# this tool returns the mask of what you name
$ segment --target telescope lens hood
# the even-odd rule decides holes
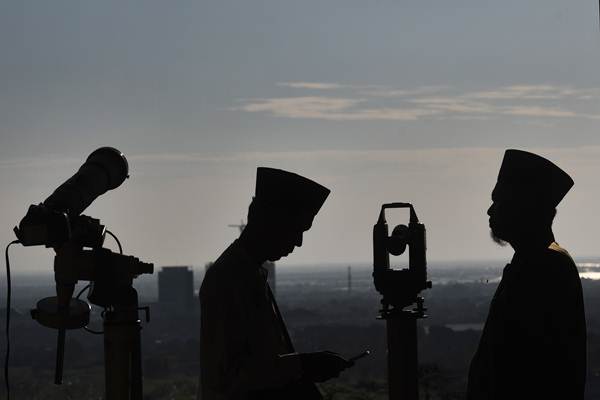
[[[92,152],[87,158],[86,163],[97,165],[105,171],[108,177],[108,186],[107,190],[111,190],[116,188],[121,185],[128,176],[128,163],[123,153],[112,147],[101,147]]]

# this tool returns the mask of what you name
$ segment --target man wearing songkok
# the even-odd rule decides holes
[[[315,384],[337,376],[352,364],[334,352],[296,353],[266,278],[266,271],[262,266],[265,261],[275,261],[290,254],[296,246],[302,246],[303,233],[309,229],[330,191],[319,184],[296,174],[277,169],[260,167],[257,171],[255,195],[249,208],[247,225],[239,236],[223,253],[207,271],[200,290],[201,316],[200,349],[201,367],[199,397],[203,400],[295,400],[318,400],[323,397]]]
[[[488,212],[492,236],[497,243],[508,242],[515,252],[511,262],[504,269],[502,278],[490,305],[488,317],[476,352],[470,366],[467,398],[471,400],[488,399],[552,399],[583,400],[586,371],[586,328],[581,283],[576,266],[568,252],[556,243],[552,228],[557,206],[573,185],[573,181],[568,174],[547,159],[525,151],[506,150]]]

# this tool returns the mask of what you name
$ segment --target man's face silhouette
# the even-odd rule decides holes
[[[491,236],[496,243],[503,245],[513,237],[513,233],[518,227],[519,221],[518,204],[512,196],[505,192],[500,192],[495,189],[492,193],[492,203],[487,212],[489,219],[489,226],[491,230]]]
[[[272,222],[272,229],[268,232],[269,240],[267,247],[268,257],[269,261],[276,261],[292,253],[295,247],[301,247],[303,242],[303,233],[311,228],[311,224],[303,223],[294,220],[290,218],[278,218]]]
[[[253,237],[253,241],[261,248],[260,252],[265,259],[271,261],[276,261],[292,253],[295,247],[301,247],[303,243],[303,233],[311,228],[314,215],[307,213],[303,213],[296,209],[286,209],[273,207],[261,208],[255,208],[251,207],[251,211],[248,217],[248,229],[246,232]]]

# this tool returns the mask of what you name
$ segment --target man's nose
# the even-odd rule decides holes
[[[490,206],[487,211],[487,215],[491,217],[492,215],[493,210],[494,206],[494,204],[490,205]]]

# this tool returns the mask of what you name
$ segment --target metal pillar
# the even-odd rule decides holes
[[[386,319],[388,348],[388,387],[390,400],[418,400],[419,396],[418,383],[417,329],[416,328],[416,322],[419,317],[417,313],[413,311],[404,311],[392,311],[383,317]]]
[[[106,400],[142,400],[141,343],[140,333],[141,325],[138,314],[138,305],[137,292],[133,288],[129,287],[128,299],[130,304],[115,306],[104,314],[105,379]]]

